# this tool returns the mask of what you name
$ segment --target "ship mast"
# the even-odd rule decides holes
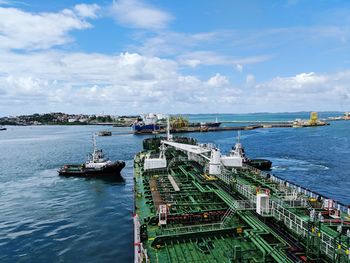
[[[97,150],[96,141],[96,135],[97,134],[93,133],[93,155],[92,156],[93,162],[95,162],[96,154],[96,148]]]
[[[169,114],[167,117],[167,141],[170,141],[172,139],[170,133],[170,123]]]

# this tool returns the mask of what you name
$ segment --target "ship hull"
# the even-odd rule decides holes
[[[60,176],[73,177],[97,178],[110,178],[121,179],[123,178],[120,173],[121,171],[125,166],[125,162],[121,161],[117,161],[112,164],[102,168],[96,169],[98,168],[85,168],[83,164],[73,165],[66,165],[59,170],[58,172]]]
[[[245,163],[247,163],[249,165],[260,170],[271,170],[272,162],[268,160],[264,159],[251,159]]]
[[[205,126],[209,128],[215,128],[220,126],[222,124],[219,122],[208,122],[210,123],[206,123]]]
[[[220,127],[221,123],[222,122],[206,122],[202,123],[197,122],[193,123],[189,123],[188,127],[197,127],[204,126],[210,128],[215,128]]]
[[[148,124],[146,125],[137,124],[133,125],[134,134],[135,133],[152,133],[154,131],[160,130],[161,126],[157,124]]]

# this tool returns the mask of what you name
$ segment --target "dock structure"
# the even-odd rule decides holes
[[[270,174],[243,164],[228,168],[220,164],[220,168],[210,170],[210,165],[215,165],[213,151],[206,151],[206,147],[189,145],[164,140],[162,150],[166,159],[166,166],[144,170],[144,162],[149,154],[146,150],[136,155],[134,164],[135,200],[134,224],[135,228],[135,262],[278,262],[282,263],[295,262],[331,262],[350,263],[350,208],[338,202]]]
[[[229,131],[250,130],[252,130],[262,128],[292,128],[294,124],[288,123],[260,123],[258,124],[248,125],[238,126],[234,126],[212,127],[188,127],[174,128],[170,131],[173,133],[183,133],[202,132],[210,132]],[[166,129],[162,128],[164,129],[160,129],[155,132],[157,134],[162,133],[166,133]],[[134,132],[134,134],[143,134],[152,133],[154,132]]]
[[[326,126],[330,123],[310,124],[294,124],[291,122],[262,122],[264,121],[248,122],[253,124],[238,126],[233,126],[211,127],[187,127],[175,128],[170,131],[173,133],[182,133],[203,132],[210,132],[231,131],[252,130],[256,129],[267,128],[284,128],[307,127]],[[157,134],[162,133],[166,133],[166,129],[160,129],[155,132],[134,132],[134,134],[150,134],[154,133]],[[244,121],[240,122],[240,121],[235,122],[233,121],[229,121],[225,123],[245,123]]]

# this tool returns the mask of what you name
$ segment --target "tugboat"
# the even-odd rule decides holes
[[[264,159],[247,159],[247,161],[245,163],[260,170],[268,171],[271,170],[272,162],[270,160]]]
[[[260,170],[264,170],[266,171],[271,170],[272,163],[270,160],[264,159],[249,159],[245,154],[244,149],[241,144],[240,141],[240,132],[238,132],[238,135],[237,142],[230,152],[230,156],[240,156],[242,159],[243,163],[256,168]]]
[[[67,164],[58,170],[59,175],[62,176],[88,177],[86,178],[95,177],[93,178],[115,179],[124,180],[120,173],[125,166],[125,161],[119,161],[113,162],[105,158],[103,151],[96,148],[96,144],[95,133],[93,136],[93,153],[89,155],[88,160],[83,164]]]

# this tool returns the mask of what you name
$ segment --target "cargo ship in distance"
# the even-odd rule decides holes
[[[166,119],[168,117],[162,114],[157,114],[149,113],[151,114],[142,115],[136,120],[132,126],[133,130],[135,134],[148,134],[155,133],[164,132],[166,127]],[[189,122],[188,120],[181,117],[173,117],[173,119],[171,122],[171,129],[174,130],[188,127],[191,128],[199,128],[203,129],[207,128],[216,128],[220,127],[221,123],[216,118],[216,122]]]
[[[158,122],[162,119],[162,116],[156,114],[150,113],[151,114],[142,115],[136,120],[132,126],[133,130],[135,134],[142,134],[140,133],[148,134],[153,133],[158,131],[162,128],[164,128],[164,125],[162,125]]]
[[[93,178],[114,179],[120,181],[124,180],[121,175],[121,171],[125,166],[125,161],[117,161],[113,162],[106,158],[102,150],[101,149],[97,149],[96,144],[95,133],[93,136],[93,153],[89,155],[88,159],[85,163],[81,164],[67,164],[58,170],[59,176],[68,176]]]

